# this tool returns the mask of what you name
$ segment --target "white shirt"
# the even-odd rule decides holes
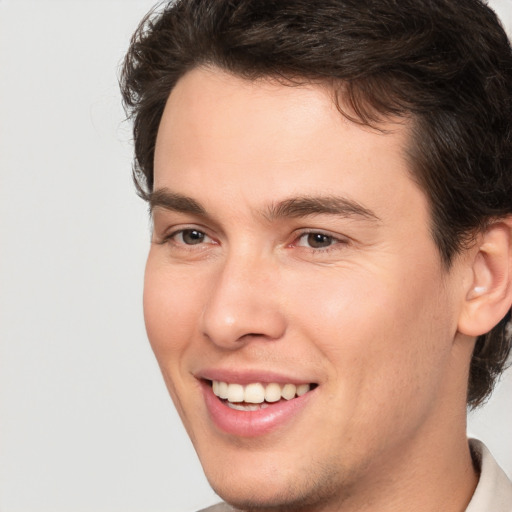
[[[480,467],[480,476],[478,484],[466,512],[512,512],[512,483],[507,477],[495,460],[487,448],[482,442],[471,438],[470,443],[473,458]]]

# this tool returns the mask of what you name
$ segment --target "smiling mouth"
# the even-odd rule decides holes
[[[208,382],[212,388],[213,394],[219,398],[226,406],[232,409],[243,411],[255,411],[267,408],[272,404],[283,401],[289,401],[302,396],[317,387],[316,383],[298,385],[291,383],[282,384],[276,383],[269,383],[265,384],[256,382],[245,385],[213,380]]]

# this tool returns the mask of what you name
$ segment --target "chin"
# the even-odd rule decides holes
[[[332,490],[328,494],[315,489],[300,489],[293,486],[282,489],[276,489],[272,492],[264,488],[252,489],[249,493],[245,490],[235,489],[228,489],[224,493],[224,489],[219,489],[213,488],[218,495],[226,502],[236,509],[246,512],[310,512],[328,506],[330,502],[334,503],[332,496]],[[336,501],[338,505],[342,501],[339,497]]]
[[[226,502],[237,509],[248,512],[252,511],[267,512],[305,512],[323,506],[332,501],[337,503],[341,501],[339,480],[332,470],[327,467],[316,468],[312,462],[307,464],[296,461],[292,471],[288,471],[286,461],[281,457],[275,457],[275,463],[269,463],[272,456],[262,457],[259,462],[249,455],[245,464],[232,462],[228,463],[218,459],[216,464],[203,464],[206,476],[213,490]]]

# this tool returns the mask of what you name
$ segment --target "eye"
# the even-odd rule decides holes
[[[176,242],[185,245],[196,245],[207,242],[212,240],[203,232],[195,229],[184,229],[172,234],[171,238]]]
[[[296,245],[298,246],[309,247],[315,249],[320,249],[327,248],[339,242],[340,241],[332,236],[319,232],[311,232],[309,233],[304,233],[299,237]]]

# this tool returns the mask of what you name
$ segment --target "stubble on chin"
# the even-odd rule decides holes
[[[224,500],[234,508],[235,512],[336,512],[351,495],[350,486],[340,485],[340,478],[334,472],[332,467],[310,467],[302,470],[296,482],[292,483],[272,496],[266,496],[256,491],[251,495],[242,497],[233,496],[234,493],[223,493],[221,489],[214,489],[222,498],[225,494]]]

